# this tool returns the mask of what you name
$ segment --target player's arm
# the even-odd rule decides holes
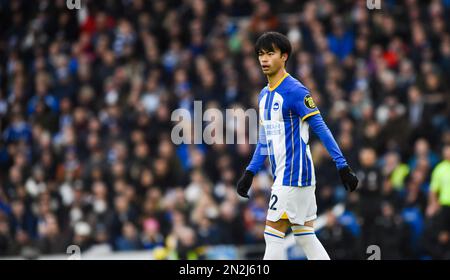
[[[342,153],[331,132],[325,123],[323,119],[320,114],[316,114],[306,119],[315,134],[317,135],[325,147],[335,163],[342,181],[346,190],[354,191],[357,188],[358,180],[356,176],[348,165]]]
[[[264,128],[260,125],[259,132],[258,142],[254,152],[251,160],[244,173],[237,183],[237,191],[240,196],[248,198],[248,192],[251,186],[254,176],[264,165],[265,160],[267,156],[267,146],[265,136]]]
[[[301,117],[302,121],[307,121],[313,131],[319,138],[325,147],[335,163],[339,173],[342,182],[346,190],[353,191],[357,188],[358,181],[357,177],[347,163],[342,153],[331,132],[322,118],[318,109],[308,91],[305,87],[294,88],[293,95],[294,97],[292,101],[293,105],[292,110]]]
[[[441,176],[439,166],[434,169],[434,170],[431,175],[431,180],[430,184],[429,197],[428,206],[426,212],[427,216],[432,216],[436,214],[436,213],[439,209],[439,198],[438,196],[441,188],[440,177]]]
[[[337,169],[341,169],[348,166],[347,162],[333,136],[331,132],[326,124],[320,114],[318,114],[307,118],[307,121],[310,126],[312,130],[319,138],[325,147],[335,163]]]

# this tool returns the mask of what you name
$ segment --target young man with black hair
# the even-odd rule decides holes
[[[272,189],[264,234],[266,245],[264,259],[284,259],[284,247],[283,242],[287,229],[291,227],[297,244],[301,246],[308,259],[329,259],[327,252],[315,235],[313,224],[316,217],[317,208],[315,196],[315,173],[309,145],[309,126],[316,133],[334,160],[344,187],[350,191],[354,191],[358,183],[358,179],[347,163],[330,131],[324,122],[307,88],[300,82],[286,72],[285,65],[291,53],[291,45],[287,37],[280,33],[274,32],[267,32],[260,36],[256,43],[255,48],[263,73],[268,77],[268,85],[262,89],[258,98],[260,123],[259,140],[251,161],[237,185],[238,194],[247,198],[255,174],[263,167],[265,159],[269,157],[274,182]]]

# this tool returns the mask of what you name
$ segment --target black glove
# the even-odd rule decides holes
[[[247,198],[249,198],[248,193],[252,183],[254,175],[251,171],[247,170],[246,169],[244,173],[242,176],[239,180],[237,184],[237,193],[241,196]]]
[[[357,187],[359,181],[355,174],[349,166],[347,166],[343,168],[338,170],[339,171],[339,175],[344,186],[347,191],[353,192]]]

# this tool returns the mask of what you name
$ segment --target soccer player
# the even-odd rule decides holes
[[[344,186],[349,191],[354,191],[359,181],[347,163],[333,136],[321,116],[308,89],[299,81],[287,73],[285,69],[285,64],[291,54],[291,46],[287,37],[277,32],[267,32],[260,36],[256,43],[255,48],[263,73],[268,77],[268,85],[261,90],[258,98],[260,123],[259,140],[252,158],[243,175],[237,183],[237,191],[240,196],[248,198],[248,193],[254,176],[263,167],[265,159],[269,157],[274,182],[272,186],[264,234],[266,246],[264,259],[284,259],[284,247],[283,243],[286,230],[291,227],[297,244],[301,246],[308,259],[329,259],[328,254],[316,236],[313,228],[317,210],[315,195],[315,172],[309,145],[309,126],[315,132],[332,157]]]

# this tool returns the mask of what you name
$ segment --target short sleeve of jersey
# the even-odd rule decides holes
[[[301,117],[302,121],[306,120],[309,117],[320,113],[308,89],[300,84],[298,85],[294,85],[291,89],[289,94],[291,98],[290,97],[291,104],[292,102],[291,108],[293,112],[297,114]]]

